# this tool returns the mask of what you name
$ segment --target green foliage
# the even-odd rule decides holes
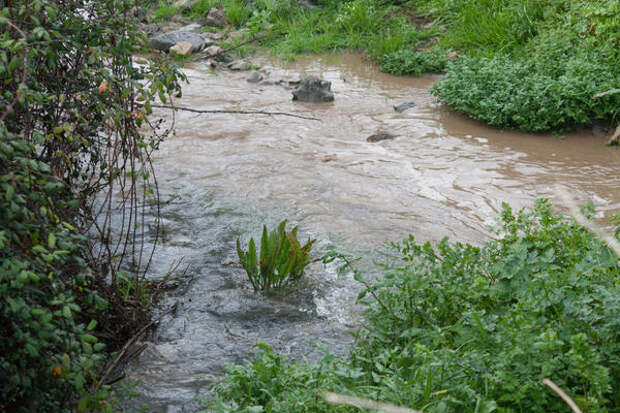
[[[306,362],[299,362],[291,363],[283,356],[277,354],[269,347],[263,344],[257,346],[261,351],[259,358],[245,366],[231,365],[226,367],[226,378],[215,386],[214,390],[215,396],[214,400],[206,402],[210,412],[240,412],[244,413],[265,412],[302,412],[347,411],[347,410],[330,409],[317,392],[326,388],[334,388],[339,380],[339,376],[332,373],[338,363],[333,356],[327,355],[318,363],[310,365]]]
[[[542,43],[529,58],[515,59],[507,56],[463,58],[449,69],[446,74],[431,91],[447,104],[475,119],[482,120],[496,127],[505,128],[515,127],[528,132],[537,132],[572,129],[589,124],[593,119],[618,120],[620,113],[620,94],[610,94],[595,98],[598,94],[610,90],[620,82],[620,74],[616,68],[601,63],[607,53],[603,50],[578,52],[571,56],[569,43],[571,39],[559,40],[548,40],[554,44]]]
[[[95,396],[86,395],[103,357],[100,352],[105,346],[90,332],[96,325],[96,312],[106,307],[106,301],[98,295],[94,276],[83,258],[87,240],[69,223],[61,219],[59,212],[75,209],[75,204],[61,197],[66,188],[64,184],[52,176],[50,166],[34,159],[34,146],[17,137],[12,136],[0,129],[0,295],[3,303],[0,307],[0,371],[0,410],[17,412],[38,410],[49,411],[62,411],[76,394],[84,397],[80,403],[87,405]]]
[[[162,58],[134,61],[134,56],[147,50],[144,35],[139,32],[132,0],[64,0],[16,0],[0,3],[0,83],[0,210],[0,410],[13,412],[50,411],[112,411],[106,387],[96,383],[104,354],[126,340],[148,316],[148,309],[134,306],[137,284],[116,281],[116,272],[125,258],[137,272],[143,268],[141,243],[140,212],[158,197],[152,181],[150,155],[164,136],[148,126],[152,100],[166,101],[169,93],[179,92],[182,76]],[[112,237],[112,227],[127,229],[117,240]],[[123,223],[114,222],[112,209],[120,209]],[[107,343],[98,342],[105,330]],[[131,209],[132,213],[121,213],[124,208]],[[103,218],[94,225],[99,212]]]
[[[161,0],[157,9],[153,12],[153,16],[155,21],[162,21],[168,19],[179,12],[179,9],[173,4],[168,4],[168,2],[164,0]]]
[[[237,243],[237,252],[254,290],[262,290],[277,289],[285,287],[301,278],[305,268],[309,263],[309,254],[314,241],[309,239],[303,247],[297,239],[297,227],[288,233],[285,228],[286,220],[279,224],[277,229],[268,233],[265,225],[263,229],[260,248],[260,255],[258,259],[254,238],[250,239],[248,252],[242,250],[238,238]]]
[[[584,411],[620,412],[620,319],[620,269],[617,256],[589,232],[572,221],[553,214],[549,202],[541,200],[533,212],[523,211],[515,214],[505,205],[496,239],[480,246],[443,241],[436,246],[417,244],[413,237],[393,245],[401,259],[384,264],[384,278],[369,284],[357,270],[354,276],[366,286],[358,298],[368,307],[365,313],[367,322],[358,334],[356,343],[347,362],[335,362],[319,370],[303,364],[288,364],[268,350],[262,359],[244,367],[230,367],[226,379],[215,390],[221,407],[224,401],[246,411],[295,412],[294,401],[308,401],[320,389],[337,391],[389,402],[429,412],[562,412],[568,409],[561,399],[541,383],[543,378],[550,378],[570,395]],[[335,407],[308,403],[305,412],[339,411]],[[285,389],[280,397],[278,384]],[[318,386],[310,377],[318,378]]]
[[[380,70],[389,73],[397,75],[406,75],[419,76],[423,73],[427,72],[440,73],[444,71],[448,62],[444,50],[435,48],[427,51],[421,51],[401,50],[388,54],[383,55],[380,60]]]
[[[420,1],[415,2],[421,11],[431,12],[442,19],[446,28],[439,42],[440,46],[457,48],[468,53],[472,59],[464,59],[448,69],[447,75],[433,91],[443,102],[475,119],[479,119],[501,128],[518,128],[528,132],[563,131],[587,125],[597,119],[617,124],[620,113],[620,97],[609,95],[595,97],[620,85],[620,24],[616,18],[620,9],[617,1],[594,0],[590,1],[546,1],[524,0],[517,1],[463,0],[459,2],[444,0]]]

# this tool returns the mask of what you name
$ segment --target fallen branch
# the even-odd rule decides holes
[[[157,105],[153,104],[152,107],[185,111],[196,113],[205,114],[215,114],[219,113],[230,114],[257,114],[273,116],[286,116],[298,118],[307,120],[322,121],[319,118],[309,117],[283,112],[252,111],[236,110],[202,110],[183,107],[174,106],[166,105]]]
[[[549,379],[543,379],[543,383],[549,387],[559,395],[570,407],[573,411],[575,413],[583,413],[580,409],[576,404],[565,392]]]
[[[162,319],[166,315],[176,310],[178,303],[175,303],[174,305],[144,326],[130,339],[126,342],[122,349],[118,352],[112,363],[105,369],[101,377],[96,386],[96,390],[100,390],[99,389],[103,383],[104,385],[108,377],[111,373],[118,365],[131,346],[151,327]]]

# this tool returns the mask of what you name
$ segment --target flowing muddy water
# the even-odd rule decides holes
[[[375,67],[353,54],[283,63],[264,58],[261,62],[268,84],[246,83],[247,72],[213,73],[202,63],[193,63],[185,69],[190,81],[177,105],[197,109],[220,109],[278,111],[319,118],[321,122],[281,116],[176,113],[176,135],[165,141],[157,155],[156,168],[165,204],[162,211],[163,241],[156,254],[152,274],[161,274],[182,257],[190,278],[168,298],[182,303],[174,315],[165,317],[148,347],[129,371],[130,378],[139,380],[137,403],[147,403],[150,411],[194,411],[199,407],[195,400],[230,362],[239,362],[253,353],[252,346],[261,340],[294,357],[318,358],[321,353],[312,343],[321,343],[334,352],[344,354],[359,320],[355,297],[359,288],[349,276],[337,277],[335,267],[313,263],[301,288],[285,297],[254,294],[243,282],[244,273],[236,261],[235,241],[259,236],[263,222],[272,227],[285,217],[300,225],[301,238],[318,237],[317,252],[332,246],[376,257],[374,250],[385,242],[412,234],[418,239],[436,241],[445,236],[464,241],[483,242],[504,201],[516,208],[532,205],[535,198],[553,197],[553,189],[558,183],[568,188],[579,203],[592,198],[603,217],[620,209],[620,150],[604,147],[604,137],[588,131],[557,137],[497,131],[465,118],[440,105],[427,91],[438,77],[400,78],[378,73]],[[295,80],[311,73],[330,81],[337,100],[333,103],[315,104],[292,102],[290,90],[273,82]],[[365,139],[380,130],[398,135],[396,139],[369,144]],[[414,101],[417,106],[400,114],[392,106],[407,101]],[[372,276],[372,264],[360,263]]]

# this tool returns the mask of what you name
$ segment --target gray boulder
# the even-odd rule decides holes
[[[205,46],[205,40],[203,37],[196,33],[181,31],[175,31],[168,33],[162,34],[155,37],[151,38],[149,43],[151,48],[163,51],[168,52],[171,47],[180,42],[189,42],[192,46],[192,52],[200,51]]]
[[[301,81],[296,89],[293,90],[293,101],[310,102],[316,103],[321,102],[329,102],[334,101],[334,95],[331,89],[331,82],[320,79],[314,76],[308,76]]]

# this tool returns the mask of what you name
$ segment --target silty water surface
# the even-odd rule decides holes
[[[257,294],[248,288],[236,256],[235,243],[238,236],[246,245],[250,236],[259,237],[263,222],[272,227],[284,218],[299,226],[302,241],[308,236],[318,239],[315,249],[319,253],[332,246],[376,258],[376,249],[386,242],[413,234],[419,241],[437,241],[443,237],[480,243],[489,237],[488,226],[493,223],[504,201],[516,208],[532,205],[535,198],[554,198],[554,187],[561,183],[580,203],[592,198],[602,217],[620,209],[620,150],[604,147],[604,137],[588,130],[562,137],[533,135],[492,129],[459,115],[437,103],[428,91],[438,77],[400,78],[379,73],[374,66],[351,54],[286,63],[260,59],[268,84],[246,83],[247,72],[215,73],[199,62],[185,68],[190,82],[175,105],[197,109],[278,111],[319,118],[321,122],[281,116],[175,113],[175,135],[162,144],[155,163],[165,205],[162,211],[163,241],[158,248],[151,272],[155,275],[164,273],[182,257],[189,277],[167,300],[181,302],[176,313],[163,319],[147,349],[128,371],[130,379],[140,380],[138,403],[146,403],[153,412],[194,411],[199,407],[195,401],[228,363],[242,361],[254,352],[252,346],[262,340],[282,352],[314,360],[322,354],[311,343],[319,343],[342,355],[352,340],[350,334],[361,322],[355,300],[359,287],[349,276],[337,277],[335,267],[314,263],[299,289],[285,296]],[[311,73],[331,82],[336,98],[334,103],[314,104],[291,102],[291,90],[273,83],[298,79]],[[365,139],[380,130],[398,135],[396,139],[369,144]],[[392,106],[409,100],[417,107],[398,114]],[[359,264],[370,278],[375,272],[370,259]],[[162,110],[161,115],[169,119],[171,114]]]

